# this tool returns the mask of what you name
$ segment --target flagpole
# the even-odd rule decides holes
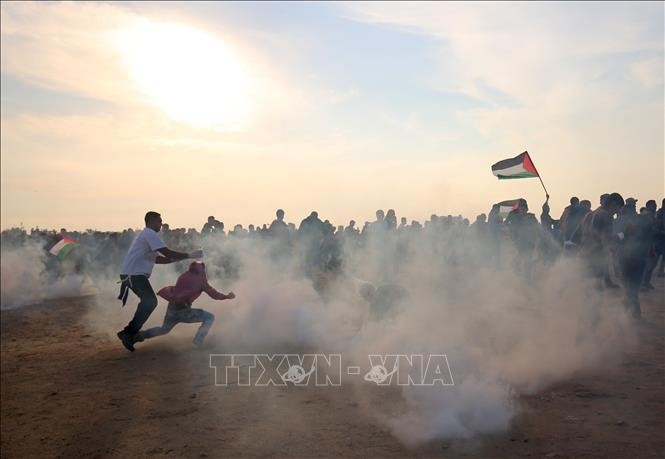
[[[549,195],[542,180],[539,173],[538,177],[544,190],[546,194],[546,198],[549,199]]]
[[[529,159],[530,162],[537,174],[541,184],[546,194],[546,199],[549,199],[549,195],[540,175],[535,165],[530,157],[530,155],[527,150],[526,154],[528,155]]]

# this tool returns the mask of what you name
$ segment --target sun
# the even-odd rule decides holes
[[[223,130],[237,130],[246,125],[250,114],[250,77],[240,61],[224,43],[212,34],[182,24],[168,23],[158,23],[146,21],[115,34],[114,41],[119,47],[130,78],[139,90],[155,105],[174,120],[201,127],[211,127]]]

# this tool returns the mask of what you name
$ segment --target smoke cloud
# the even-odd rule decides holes
[[[355,379],[344,378],[344,384],[351,384],[359,405],[387,427],[408,447],[439,439],[468,438],[507,430],[516,411],[516,396],[536,392],[579,371],[611,363],[633,345],[635,338],[631,320],[621,304],[593,289],[578,258],[563,255],[549,259],[542,255],[546,242],[539,242],[527,270],[509,239],[489,240],[461,224],[444,229],[433,228],[370,234],[366,238],[327,236],[334,249],[327,254],[325,241],[317,247],[323,265],[335,268],[305,270],[311,255],[309,240],[290,235],[289,243],[276,237],[210,237],[174,242],[166,241],[172,249],[189,250],[198,244],[204,249],[209,281],[217,290],[236,292],[236,300],[216,302],[204,295],[194,305],[218,316],[208,337],[212,352],[239,353],[247,352],[268,353],[305,352],[342,353],[345,365],[368,366],[368,354],[446,354],[454,382],[452,386],[395,386],[383,388]],[[10,247],[3,239],[2,274],[2,307],[16,307],[56,296],[96,292],[96,296],[85,319],[92,331],[113,339],[135,312],[136,297],[132,294],[126,308],[119,307],[117,278],[124,251],[122,244],[112,257],[105,242],[90,241],[86,249],[91,255],[81,274],[70,274],[51,281],[45,269],[46,251],[36,243]],[[150,281],[155,289],[174,284],[177,276],[187,268],[188,262],[156,266]],[[162,320],[166,303],[162,300],[145,327],[159,325]],[[377,389],[390,396],[375,404]],[[192,329],[179,331],[177,326],[172,335],[191,335]],[[497,258],[492,250],[495,245],[501,249]]]

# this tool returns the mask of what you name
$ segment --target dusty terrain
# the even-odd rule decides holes
[[[195,350],[184,337],[176,335],[153,341],[131,355],[116,340],[90,332],[81,318],[89,304],[89,298],[64,299],[2,312],[1,367],[1,454],[3,458],[76,457],[289,457],[589,457],[664,457],[665,449],[664,279],[653,279],[658,290],[642,295],[644,318],[639,326],[639,345],[617,365],[576,375],[535,395],[520,397],[518,412],[509,431],[489,437],[460,441],[435,441],[415,449],[406,448],[356,402],[354,388],[346,385],[336,389],[311,387],[261,388],[215,387],[213,370],[209,366],[209,353],[216,349]],[[180,325],[193,333],[194,325]]]

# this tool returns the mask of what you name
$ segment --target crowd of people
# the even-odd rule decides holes
[[[402,266],[426,252],[453,266],[489,267],[495,269],[509,269],[528,277],[536,265],[552,263],[562,256],[579,257],[597,288],[624,288],[626,305],[637,319],[641,315],[639,292],[653,289],[651,280],[656,270],[659,277],[664,277],[665,227],[664,199],[659,210],[653,199],[638,209],[637,200],[613,193],[602,195],[595,211],[591,202],[573,197],[559,218],[552,217],[547,199],[537,219],[525,199],[517,200],[508,213],[503,213],[500,204],[494,204],[488,214],[478,215],[473,223],[461,216],[433,216],[423,223],[398,217],[394,209],[376,211],[376,218],[358,227],[353,219],[345,226],[336,226],[313,211],[297,225],[286,222],[284,209],[277,210],[275,219],[269,224],[243,226],[238,224],[226,232],[224,223],[210,215],[201,229],[171,228],[160,220],[153,231],[160,236],[147,247],[159,253],[156,263],[173,262],[190,258],[191,253],[173,251],[165,247],[199,247],[206,253],[207,275],[216,278],[236,279],[242,271],[241,257],[230,248],[236,243],[263,245],[268,248],[264,253],[274,261],[295,260],[303,276],[312,279],[316,288],[324,295],[325,274],[346,273],[357,277],[364,259],[372,258],[376,265],[373,275],[377,285],[395,285]],[[101,272],[117,275],[119,267],[127,264],[127,256],[142,233],[129,229],[120,232],[49,230],[13,228],[2,232],[3,248],[38,244],[43,248],[48,272],[56,276],[70,271]],[[77,247],[64,259],[50,255],[48,251],[64,237],[76,242]],[[132,338],[141,330],[142,319],[130,326]],[[128,288],[141,290],[136,282]],[[175,323],[171,316],[167,325]]]

